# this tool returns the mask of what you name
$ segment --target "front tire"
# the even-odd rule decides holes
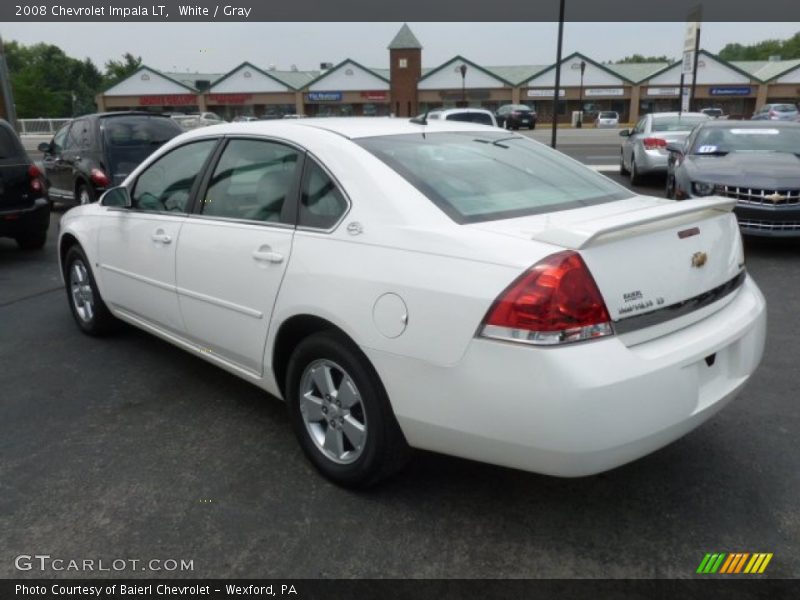
[[[675,199],[675,180],[674,176],[668,174],[666,180],[665,198],[669,199]]]
[[[91,270],[90,264],[81,248],[75,244],[67,251],[64,262],[64,277],[66,284],[66,291],[70,308],[77,324],[84,333],[94,336],[101,336],[112,332],[118,328],[119,322],[110,312],[101,297]]]
[[[393,413],[386,393],[377,374],[358,348],[351,342],[335,332],[328,331],[311,335],[300,343],[293,353],[288,366],[285,390],[290,421],[305,455],[322,474],[333,482],[346,487],[364,487],[377,483],[398,471],[407,461],[409,449]]]

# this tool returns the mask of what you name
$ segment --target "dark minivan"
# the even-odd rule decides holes
[[[183,132],[180,126],[172,119],[167,116],[144,112],[130,112],[101,113],[83,116],[71,121],[58,130],[50,142],[40,144],[38,149],[44,153],[43,162],[51,199],[58,202],[84,204],[95,201],[106,189],[120,184],[130,172],[162,144]]]
[[[5,121],[0,118],[0,237],[9,237],[14,239],[22,249],[41,249],[46,243],[50,217],[50,207],[42,173],[28,156],[14,129]]]

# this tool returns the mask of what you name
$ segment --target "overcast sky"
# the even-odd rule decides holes
[[[0,23],[0,33],[4,40],[16,40],[25,44],[48,42],[59,46],[69,55],[81,59],[88,56],[100,67],[110,58],[118,58],[126,51],[142,58],[144,63],[159,70],[224,73],[246,60],[264,68],[271,64],[286,70],[293,64],[301,69],[316,69],[322,61],[337,63],[348,57],[370,67],[388,67],[388,44],[402,23],[218,23]],[[555,61],[556,23],[408,23],[423,45],[423,67],[437,66],[458,53],[482,65],[550,64]],[[564,54],[579,51],[599,61],[616,60],[633,53],[679,57],[683,43],[685,23],[566,23],[564,38]],[[702,47],[714,53],[730,42],[750,43],[772,38],[788,38],[800,30],[800,23],[704,23],[701,36]]]

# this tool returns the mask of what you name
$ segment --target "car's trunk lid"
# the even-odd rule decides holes
[[[36,197],[31,190],[28,171],[30,163],[26,159],[18,157],[0,158],[0,211],[4,211],[31,207]]]

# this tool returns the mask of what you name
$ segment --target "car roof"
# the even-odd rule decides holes
[[[684,117],[689,116],[704,117],[708,117],[704,113],[698,112],[679,112],[666,112],[650,113],[647,115],[654,118],[671,117]]]
[[[210,134],[252,134],[289,136],[293,131],[306,133],[310,130],[321,130],[331,132],[349,139],[355,139],[371,137],[420,133],[453,132],[497,131],[497,129],[489,126],[469,122],[438,120],[429,120],[426,125],[413,123],[408,118],[376,117],[324,117],[322,118],[286,119],[230,123],[225,123],[193,130],[197,135]]]
[[[779,127],[800,128],[800,122],[790,121],[769,121],[757,120],[753,121],[749,120],[710,120],[700,126],[707,128],[714,128],[729,129],[733,128],[762,129],[773,129]]]
[[[452,108],[446,109],[443,108],[439,109],[434,109],[428,112],[433,113],[452,114],[465,113],[480,113],[493,114],[489,110],[481,108]]]

